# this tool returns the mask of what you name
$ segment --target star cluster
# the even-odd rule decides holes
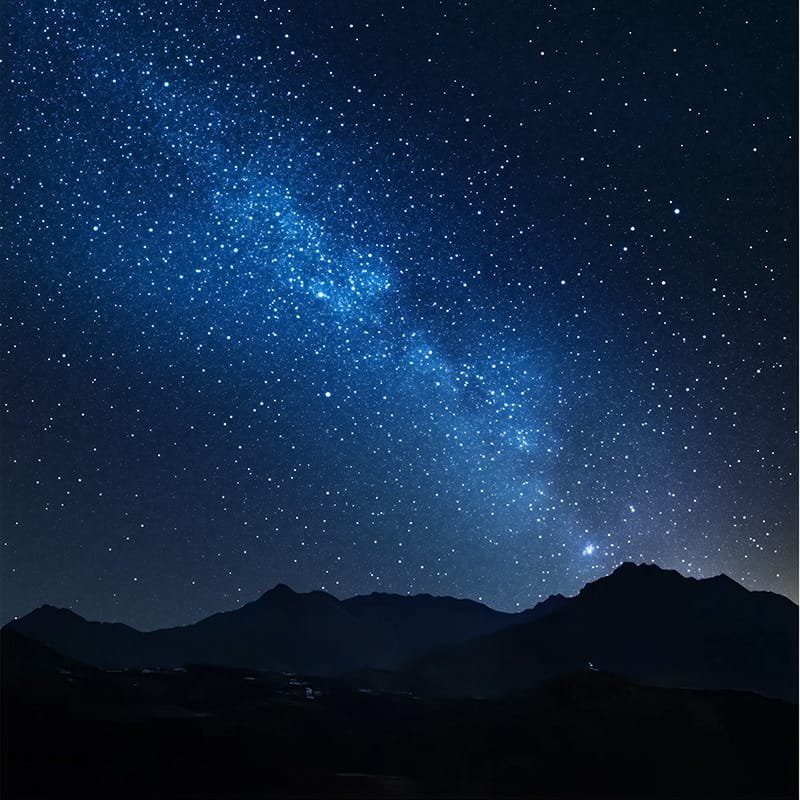
[[[470,596],[502,609],[529,607],[552,592],[569,593],[626,560],[652,561],[697,577],[725,572],[748,586],[796,595],[797,326],[796,101],[794,89],[796,9],[784,2],[681,7],[660,3],[407,2],[95,2],[43,0],[9,8],[4,73],[2,348],[2,571],[4,620],[46,601],[95,617],[150,627],[187,621],[252,599],[277,581],[345,596],[377,590]]]

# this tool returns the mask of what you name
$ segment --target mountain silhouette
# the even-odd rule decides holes
[[[498,612],[476,601],[449,597],[434,597],[428,594],[410,596],[382,593],[374,593],[346,599],[342,604],[355,616],[379,631],[389,651],[384,666],[402,665],[412,658],[409,653],[421,654],[439,648],[456,644],[546,615],[557,608],[565,598],[559,595],[542,602],[532,609],[514,614]]]
[[[782,596],[747,590],[726,576],[698,580],[652,566],[624,564],[610,575],[586,585],[576,597],[555,596],[522,614],[502,614],[473,601],[443,597],[372,594],[341,601],[323,592],[298,593],[280,584],[240,609],[216,614],[192,625],[144,633],[119,623],[89,622],[71,611],[45,605],[0,631],[0,726],[3,766],[0,791],[10,797],[383,797],[673,797],[759,799],[797,797],[797,606]]]
[[[690,688],[746,690],[796,702],[798,673],[798,606],[782,596],[766,592],[751,592],[726,576],[699,580],[651,565],[624,563],[610,575],[586,585],[581,592],[544,617],[424,657],[411,667],[412,671],[434,683],[443,694],[489,697],[522,692],[555,676],[594,668],[643,684]]]
[[[143,633],[120,623],[89,622],[71,611],[44,606],[5,626],[81,662],[105,669],[181,666],[190,663],[316,674],[337,674],[362,668],[395,669],[433,649],[455,645],[541,615],[559,606],[559,598],[520,614],[498,612],[474,601],[426,595],[408,596],[375,593],[342,601],[324,592],[297,593],[281,583],[256,600],[236,610],[215,614],[191,625]]]
[[[625,563],[609,575],[586,585],[576,597],[554,596],[530,610],[515,614],[495,611],[475,601],[425,595],[407,596],[376,593],[340,600],[322,591],[298,593],[281,583],[240,609],[216,614],[191,625],[143,633],[120,623],[89,622],[71,611],[44,606],[5,626],[70,658],[103,669],[167,667],[200,664],[322,676],[361,674],[368,685],[424,687],[425,692],[453,696],[497,697],[524,692],[556,676],[594,668],[640,684],[670,687],[746,690],[793,701],[797,699],[798,606],[780,595],[749,591],[726,576],[697,580],[656,566]]]

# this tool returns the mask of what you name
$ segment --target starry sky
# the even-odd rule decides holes
[[[625,561],[651,561],[699,578],[725,572],[747,586],[797,596],[797,8],[790,2],[455,0],[207,0],[27,0],[7,6],[3,55],[1,352],[2,356],[2,620],[49,601],[95,619],[120,620],[144,628],[183,623],[250,601],[277,582],[345,597],[376,590],[473,597],[503,611],[529,607],[553,592],[571,593]]]

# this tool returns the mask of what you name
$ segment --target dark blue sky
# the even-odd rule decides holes
[[[797,596],[797,18],[793,3],[541,2],[67,2],[18,3],[7,9],[8,42],[3,59],[2,487],[2,619],[47,602],[144,627],[186,622],[252,599],[278,581],[344,596],[376,590],[466,595],[502,609],[529,607],[553,592],[571,593],[625,560],[652,561],[697,577],[725,572],[749,587]]]

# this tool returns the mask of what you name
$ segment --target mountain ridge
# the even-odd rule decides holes
[[[697,579],[653,565],[624,562],[611,573],[587,584],[574,596],[553,595],[532,608],[515,613],[497,611],[475,600],[423,594],[409,595],[376,592],[341,600],[323,591],[299,593],[280,583],[240,608],[211,615],[189,625],[143,632],[122,623],[89,622],[71,610],[45,605],[6,626],[67,656],[101,669],[175,667],[190,663],[315,675],[357,674],[360,670],[388,670],[404,674],[412,685],[426,686],[442,695],[497,696],[527,691],[540,682],[593,665],[636,682],[659,686],[748,690],[796,701],[797,607],[790,599],[768,592],[753,592],[726,576]]]
[[[574,595],[566,595],[559,593],[549,595],[529,608],[518,611],[503,611],[473,598],[426,593],[406,594],[395,592],[376,591],[357,594],[341,599],[330,593],[323,590],[298,591],[283,582],[278,582],[271,588],[264,591],[256,598],[240,606],[215,612],[190,622],[154,627],[140,628],[120,620],[96,620],[83,616],[69,607],[44,603],[36,607],[26,614],[9,620],[0,627],[4,627],[27,617],[32,613],[45,609],[50,609],[68,612],[87,622],[95,622],[101,624],[119,624],[141,633],[154,633],[166,630],[174,630],[191,626],[216,616],[237,612],[248,606],[258,602],[276,591],[281,594],[286,590],[295,596],[324,595],[344,603],[361,598],[378,598],[383,597],[402,598],[426,598],[448,600],[479,605],[501,614],[514,615],[529,613],[546,604],[555,598],[568,600],[578,596],[588,586],[596,583],[627,569],[646,570],[651,568],[661,573],[673,574],[681,578],[698,583],[724,580],[752,595],[764,595],[778,598],[798,608],[798,603],[786,595],[769,590],[750,589],[724,573],[700,578],[690,575],[685,575],[678,570],[665,568],[651,562],[637,562],[626,561],[617,566],[610,572],[587,583]]]
[[[797,678],[798,607],[791,600],[775,593],[752,592],[731,579],[693,579],[655,565],[634,565],[627,562],[608,575],[588,584],[557,611],[529,625],[517,626],[475,639],[453,648],[426,655],[411,667],[415,673],[439,684],[446,693],[491,697],[524,691],[545,680],[592,665],[637,683],[658,686],[746,690],[797,702]]]
[[[44,643],[59,652],[100,668],[179,666],[186,662],[206,663],[314,673],[343,672],[363,667],[398,668],[411,658],[440,644],[453,644],[525,619],[525,615],[496,611],[474,600],[422,595],[409,596],[381,593],[340,600],[325,591],[297,592],[281,582],[252,601],[236,609],[218,612],[186,625],[140,631],[123,623],[88,621],[72,610],[45,605],[4,626]],[[394,620],[387,629],[387,618]]]

